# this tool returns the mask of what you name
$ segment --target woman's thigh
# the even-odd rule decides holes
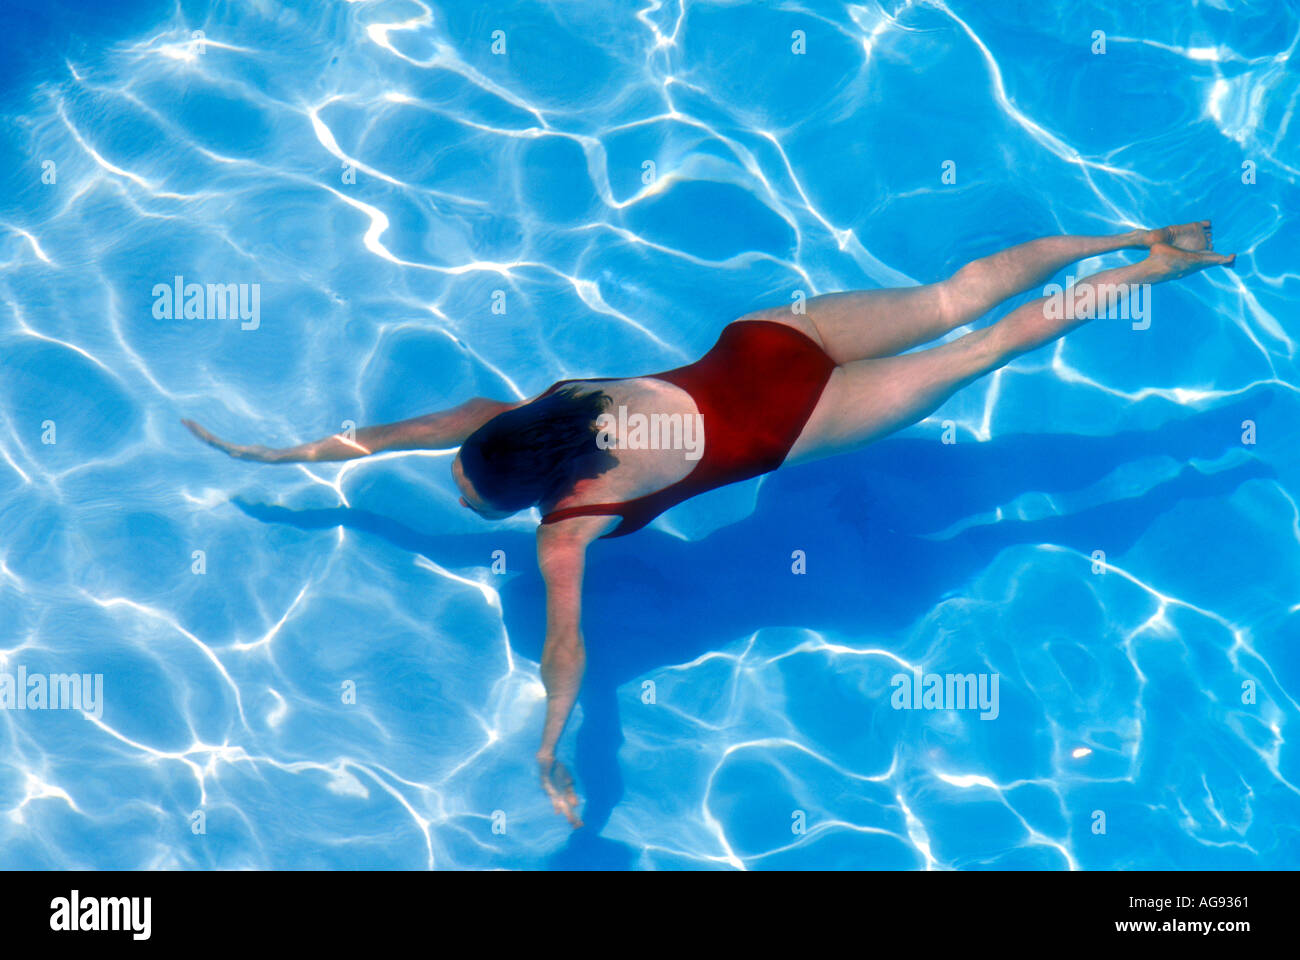
[[[982,328],[939,346],[898,356],[862,360],[841,365],[834,370],[813,412],[784,462],[791,464],[852,451],[924,419],[944,403],[955,392],[999,366],[1002,359],[988,328]]]
[[[788,308],[777,307],[763,309],[744,315],[733,320],[728,324],[757,320],[778,323],[791,327],[802,333],[825,351],[826,347],[817,328],[807,315],[794,314]]]
[[[955,327],[944,284],[937,283],[912,287],[831,293],[809,299],[802,314],[794,314],[789,307],[767,308],[741,319],[765,319],[794,326],[812,338],[838,364],[892,356],[943,336]]]

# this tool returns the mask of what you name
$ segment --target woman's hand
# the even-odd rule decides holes
[[[542,786],[551,800],[555,811],[568,819],[571,826],[576,829],[584,825],[576,812],[580,801],[576,794],[573,779],[563,765],[556,760],[553,754],[544,751],[537,754],[537,758]]]
[[[259,462],[270,463],[278,462],[282,452],[262,446],[245,446],[232,444],[220,439],[195,422],[187,419],[182,419],[182,423],[197,437],[202,441],[234,458]]]

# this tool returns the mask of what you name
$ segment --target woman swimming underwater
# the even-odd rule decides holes
[[[727,324],[715,346],[697,363],[649,376],[561,381],[534,398],[513,402],[477,398],[445,411],[284,449],[229,444],[189,420],[183,421],[199,438],[236,458],[268,463],[340,461],[385,451],[460,447],[451,467],[464,506],[491,521],[537,506],[543,514],[536,545],[548,603],[541,669],[548,700],[538,760],[542,784],[557,812],[581,827],[573,781],[554,754],[578,694],[586,660],[579,613],[586,552],[592,540],[635,532],[671,506],[704,491],[800,462],[855,450],[925,418],[961,388],[1092,319],[1106,291],[1176,279],[1213,265],[1230,265],[1235,258],[1213,252],[1209,220],[1177,226],[1105,237],[1061,236],[1033,240],[968,264],[944,281],[916,287],[827,294],[809,299],[802,315],[785,306],[758,311]],[[1058,298],[1042,297],[1019,307],[996,322],[929,349],[902,353],[973,322],[1002,301],[1044,285],[1057,271],[1080,259],[1132,247],[1149,250],[1145,260],[1086,277]],[[617,433],[638,414],[704,426],[703,446],[623,443]]]

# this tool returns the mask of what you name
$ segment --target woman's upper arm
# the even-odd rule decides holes
[[[487,422],[502,413],[522,405],[525,401],[502,401],[476,397],[452,409],[436,412],[374,429],[386,430],[384,449],[433,449],[457,446]]]
[[[576,633],[580,628],[581,596],[587,547],[592,541],[613,527],[618,521],[618,517],[590,516],[572,518],[555,523],[539,526],[537,534],[538,562],[546,586],[547,604],[547,632],[561,634]]]

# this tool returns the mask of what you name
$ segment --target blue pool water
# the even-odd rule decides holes
[[[767,2],[211,4],[167,1],[4,10],[0,139],[0,672],[103,674],[101,713],[6,709],[0,717],[0,866],[35,868],[1257,868],[1300,864],[1300,403],[1297,398],[1300,19],[1294,4],[1052,4]],[[543,605],[529,515],[490,526],[458,506],[445,451],[281,468],[232,461],[196,443],[178,421],[187,416],[238,442],[283,445],[454,405],[471,396],[526,397],[562,377],[638,374],[691,360],[738,314],[816,292],[928,282],[1001,247],[1053,232],[1101,233],[1206,217],[1238,264],[1155,289],[1150,329],[1101,319],[961,392],[931,419],[857,454],[784,471],[681,507],[650,530],[592,548],[585,615],[587,686],[560,753],[578,777],[587,826],[572,835],[535,784]],[[892,677],[912,671],[998,675],[999,714],[891,709]],[[155,286],[185,281],[259,285],[257,327],[238,318],[155,317]],[[1072,275],[1133,258],[1097,257]]]

